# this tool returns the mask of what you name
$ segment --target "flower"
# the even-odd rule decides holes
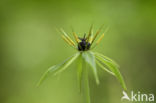
[[[97,65],[104,70],[110,74],[114,76],[118,79],[122,86],[124,90],[127,90],[125,83],[121,74],[118,68],[119,68],[119,66],[116,62],[100,53],[95,52],[91,51],[92,49],[98,45],[103,38],[105,33],[102,34],[98,39],[94,45],[94,43],[99,34],[102,29],[103,26],[101,26],[97,32],[93,36],[92,30],[93,26],[91,26],[89,31],[88,35],[84,34],[84,37],[82,38],[78,37],[74,31],[73,30],[73,35],[75,39],[75,42],[71,39],[63,29],[60,29],[61,34],[62,32],[62,37],[64,41],[72,47],[76,49],[77,49],[78,52],[72,56],[68,58],[63,62],[59,64],[53,66],[48,69],[41,78],[38,84],[39,85],[41,84],[46,77],[52,73],[54,73],[54,75],[56,75],[67,69],[77,58],[78,65],[77,66],[77,70],[79,85],[81,91],[82,73],[84,76],[82,77],[86,78],[84,80],[85,83],[84,84],[86,88],[85,89],[87,97],[87,103],[90,103],[89,89],[88,76],[88,72],[86,67],[84,66],[87,64],[91,67],[88,69],[92,69],[95,79],[97,84],[99,84],[99,80],[97,70]],[[106,32],[108,29],[105,30],[105,31]]]

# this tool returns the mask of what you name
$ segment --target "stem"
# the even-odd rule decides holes
[[[84,61],[84,91],[86,98],[86,103],[90,103],[90,91],[89,86],[88,73],[86,66],[86,63]]]

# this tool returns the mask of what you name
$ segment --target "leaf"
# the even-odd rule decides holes
[[[104,58],[106,60],[111,62],[116,66],[119,68],[120,66],[113,60],[108,57],[103,55],[104,54],[98,53],[96,52],[95,54],[100,56]]]
[[[60,73],[66,69],[70,64],[74,62],[79,55],[81,53],[76,53],[71,59],[64,64],[64,66],[59,69],[54,75],[58,75],[56,74]]]
[[[127,90],[124,80],[120,72],[117,67],[114,63],[114,62],[111,61],[113,60],[109,61],[107,59],[103,58],[104,56],[99,55],[95,53],[95,57],[104,64],[114,73],[116,77],[119,81],[124,89]]]
[[[95,78],[97,84],[99,84],[99,80],[96,67],[95,58],[94,54],[92,52],[88,51],[84,52],[83,51],[82,55],[85,61],[90,65],[93,70],[93,71]]]
[[[97,59],[96,61],[97,65],[98,65],[104,70],[112,75],[116,76],[115,75],[115,74],[102,65]]]
[[[49,73],[55,69],[57,69],[57,66],[55,65],[51,67],[42,75],[42,76],[37,84],[37,87],[41,85],[41,84],[47,77]]]
[[[59,64],[52,66],[44,73],[37,84],[37,86],[41,86],[40,85],[49,75],[50,74],[56,72],[55,74],[55,76],[58,71],[58,73],[62,71],[67,68],[77,57],[79,54],[79,53],[76,54],[68,58],[63,62]],[[62,69],[63,69],[63,70],[62,70]]]
[[[80,54],[77,60],[77,73],[78,77],[79,89],[81,93],[81,87],[82,77],[82,73],[83,59],[81,54]]]

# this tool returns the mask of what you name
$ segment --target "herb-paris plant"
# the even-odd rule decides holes
[[[52,72],[55,76],[56,75],[67,69],[70,65],[71,64],[77,59],[77,72],[79,84],[80,90],[81,92],[81,85],[82,79],[84,82],[85,92],[87,103],[90,103],[89,82],[88,84],[88,72],[86,66],[86,64],[89,65],[90,69],[92,69],[95,79],[96,83],[99,84],[99,80],[97,70],[97,65],[104,70],[110,74],[114,76],[118,79],[122,86],[124,90],[127,90],[126,87],[125,83],[121,74],[118,68],[119,68],[119,66],[116,62],[100,53],[95,52],[91,51],[95,46],[99,44],[99,43],[102,39],[103,38],[105,33],[104,33],[100,36],[96,42],[95,41],[95,40],[99,34],[102,29],[102,25],[99,29],[93,36],[92,29],[93,26],[91,26],[89,32],[87,36],[85,33],[83,38],[78,37],[74,31],[73,30],[73,35],[75,39],[75,42],[71,39],[63,29],[60,29],[61,34],[62,32],[62,37],[65,42],[74,48],[78,50],[78,52],[72,56],[68,58],[63,62],[59,64],[53,66],[48,69],[43,75],[40,80],[38,84],[38,87]],[[106,30],[107,32],[107,29]],[[82,76],[83,75],[85,76]],[[83,77],[85,78],[82,78]]]

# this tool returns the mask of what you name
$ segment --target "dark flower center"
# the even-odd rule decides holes
[[[81,51],[86,51],[90,49],[90,44],[86,39],[84,34],[84,38],[78,38],[82,41],[78,43],[78,50]]]

